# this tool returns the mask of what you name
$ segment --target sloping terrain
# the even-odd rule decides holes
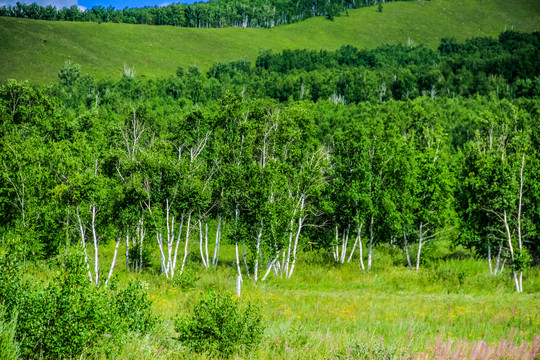
[[[42,83],[56,80],[58,71],[66,60],[80,64],[83,71],[98,77],[120,77],[125,66],[134,67],[137,75],[150,78],[171,76],[179,65],[186,66],[195,64],[205,71],[212,63],[242,59],[254,62],[260,49],[279,51],[286,48],[335,49],[347,44],[362,47],[372,48],[384,43],[394,44],[411,42],[436,48],[441,38],[452,37],[461,40],[477,36],[496,36],[506,29],[527,32],[540,31],[540,3],[536,0],[434,0],[430,1],[386,3],[381,13],[374,7],[351,10],[332,21],[321,18],[314,18],[298,23],[267,29],[224,28],[218,29],[199,29],[104,23],[83,23],[51,22],[0,17],[0,83],[12,78]]]

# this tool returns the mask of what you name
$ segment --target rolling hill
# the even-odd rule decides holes
[[[352,10],[332,21],[321,18],[312,18],[305,21],[272,29],[226,28],[214,29],[202,29],[104,23],[82,23],[54,22],[0,17],[0,83],[12,78],[40,83],[45,83],[56,80],[58,71],[66,60],[80,64],[83,71],[98,77],[120,77],[125,65],[134,67],[137,75],[150,78],[171,76],[179,65],[186,66],[194,64],[204,70],[216,62],[246,59],[253,62],[261,48],[279,51],[288,48],[335,49],[347,44],[362,48],[373,48],[384,43],[394,44],[411,42],[436,48],[441,38],[452,37],[461,40],[477,36],[487,36],[494,37],[506,29],[527,32],[540,31],[540,2],[536,0],[434,0],[426,1],[386,3],[381,13],[374,7]]]

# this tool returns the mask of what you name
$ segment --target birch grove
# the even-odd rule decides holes
[[[36,114],[24,112],[23,119],[17,118],[19,99],[3,91],[3,106],[0,144],[0,205],[4,215],[0,234],[4,243],[17,243],[25,259],[39,256],[52,258],[59,252],[80,251],[83,255],[88,281],[96,286],[109,286],[119,267],[135,274],[154,268],[172,282],[183,274],[191,263],[197,271],[231,265],[242,281],[262,282],[274,277],[292,279],[302,268],[305,254],[315,253],[339,266],[355,266],[361,274],[383,265],[377,252],[402,256],[401,265],[419,273],[438,246],[461,246],[485,259],[486,272],[499,276],[510,276],[518,293],[526,288],[527,268],[537,257],[536,248],[538,213],[538,162],[535,117],[517,105],[497,100],[492,105],[471,99],[471,118],[461,118],[459,126],[451,121],[457,102],[425,98],[403,102],[362,105],[346,105],[325,101],[317,104],[292,99],[288,104],[266,99],[249,99],[251,89],[245,87],[243,95],[228,93],[211,105],[204,103],[149,107],[136,102],[124,102],[114,111],[103,108],[99,101],[108,101],[104,94],[68,123],[49,115],[47,106],[34,99]],[[311,90],[304,79],[298,89],[306,99]],[[468,120],[473,124],[466,136],[460,133]],[[195,68],[190,68],[188,75],[202,81]],[[123,79],[130,87],[137,80]]]

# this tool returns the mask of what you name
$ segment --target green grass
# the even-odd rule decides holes
[[[58,71],[66,60],[81,64],[83,71],[100,78],[107,77],[120,78],[125,64],[135,68],[137,75],[149,78],[167,77],[173,74],[179,65],[186,67],[194,64],[206,70],[212,63],[244,59],[254,62],[260,49],[272,49],[276,51],[299,48],[316,49],[336,49],[347,43],[362,48],[373,48],[384,43],[392,44],[412,42],[436,48],[441,38],[452,36],[459,40],[480,36],[496,36],[506,29],[528,32],[540,30],[540,2],[533,0],[434,0],[393,3],[385,4],[383,12],[379,13],[375,7],[352,10],[332,21],[321,18],[313,18],[303,22],[282,26],[272,29],[244,29],[240,28],[198,29],[103,23],[78,23],[37,21],[12,18],[0,18],[0,83],[10,78],[45,83],[56,80]]]
[[[360,270],[357,260],[345,265],[334,265],[326,256],[303,252],[292,279],[282,279],[271,276],[264,282],[255,283],[244,281],[241,301],[250,301],[260,306],[267,327],[263,342],[254,353],[244,356],[253,359],[295,359],[350,358],[349,349],[364,346],[372,349],[416,354],[430,350],[437,340],[463,342],[469,347],[482,340],[495,347],[504,338],[520,345],[524,340],[530,345],[540,334],[540,269],[530,269],[524,276],[524,294],[515,293],[508,267],[502,275],[490,276],[486,261],[467,258],[460,260],[435,261],[416,273],[400,265],[393,265],[397,257],[384,248],[376,248],[374,255],[374,270],[368,273]],[[115,272],[121,288],[130,280],[141,281],[147,289],[155,312],[163,320],[151,335],[124,340],[118,358],[148,359],[193,358],[192,354],[174,339],[173,316],[190,312],[196,302],[210,289],[234,292],[236,272],[234,265],[234,248],[229,245],[223,246],[220,266],[214,269],[203,269],[198,254],[198,244],[193,242],[187,268],[199,277],[193,290],[183,291],[159,274],[159,254],[154,250],[152,267],[141,274],[127,273],[121,247]],[[26,275],[30,278],[47,281],[55,270],[44,264],[33,264]],[[105,276],[112,258],[113,244],[101,247],[101,267]]]

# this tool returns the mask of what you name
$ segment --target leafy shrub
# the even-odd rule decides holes
[[[99,289],[91,284],[85,271],[85,264],[82,256],[72,256],[67,258],[63,270],[43,289],[21,280],[20,268],[12,261],[0,258],[0,303],[5,305],[7,317],[19,312],[16,328],[16,339],[20,344],[22,358],[74,358],[79,357],[88,350],[101,345],[108,347],[119,340],[129,330],[142,332],[148,330],[155,321],[150,312],[150,304],[141,288],[131,284],[127,289],[116,293],[106,289]]]
[[[175,329],[178,333],[178,340],[195,352],[206,352],[214,356],[228,357],[235,353],[248,352],[261,340],[264,330],[260,309],[250,303],[243,309],[238,300],[234,300],[229,293],[211,291],[195,305],[193,314],[179,317],[175,321]]]
[[[173,281],[172,282],[173,286],[178,287],[183,291],[188,291],[193,289],[196,288],[199,277],[195,275],[193,271],[192,270],[188,270],[184,272],[179,276],[174,277]]]
[[[7,360],[14,360],[18,359],[20,355],[19,344],[15,341],[16,325],[16,317],[14,317],[10,320],[7,320],[5,316],[5,311],[2,307],[0,310],[0,359]]]
[[[127,288],[117,293],[113,300],[118,315],[121,316],[130,331],[141,332],[146,332],[153,328],[157,320],[153,315],[151,307],[151,302],[147,299],[147,295],[142,286],[141,283],[130,282]]]

